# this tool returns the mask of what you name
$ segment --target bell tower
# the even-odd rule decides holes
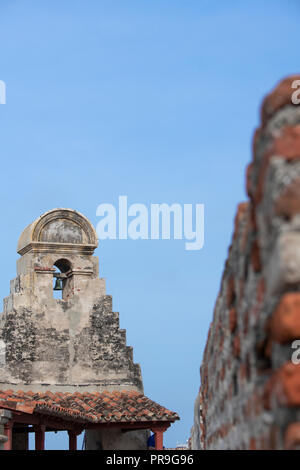
[[[4,311],[0,318],[0,383],[12,389],[21,384],[23,391],[26,387],[33,391],[43,391],[50,387],[54,391],[68,391],[135,390],[143,393],[140,365],[134,364],[132,348],[126,345],[126,331],[119,328],[119,314],[112,311],[112,297],[105,294],[105,280],[99,277],[98,258],[93,255],[98,240],[92,224],[81,214],[71,209],[54,209],[44,214],[26,228],[20,236],[17,250],[20,255],[17,264],[17,277],[10,283],[10,295],[4,299]]]

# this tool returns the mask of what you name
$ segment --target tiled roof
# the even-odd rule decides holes
[[[173,422],[179,418],[178,414],[159,405],[142,394],[135,391],[123,391],[84,393],[41,392],[21,391],[15,392],[11,390],[0,390],[0,408],[5,408],[31,414],[45,414],[83,423],[128,423],[132,422],[141,423],[149,421],[154,422]]]

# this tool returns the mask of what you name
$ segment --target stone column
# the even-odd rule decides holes
[[[139,430],[124,432],[122,432],[121,423],[119,429],[114,428],[114,429],[101,428],[92,430],[86,430],[86,450],[147,450],[147,441],[149,434],[149,430]]]
[[[0,450],[4,450],[5,447],[4,446],[5,444],[8,440],[5,430],[5,425],[7,425],[10,421],[12,418],[12,413],[9,411],[4,409],[0,409]]]

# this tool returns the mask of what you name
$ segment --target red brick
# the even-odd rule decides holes
[[[257,145],[260,139],[263,132],[263,129],[260,127],[259,127],[255,129],[252,140],[252,154],[255,155],[256,153]]]
[[[256,444],[256,440],[253,436],[250,440],[249,449],[252,450],[257,450]]]
[[[245,283],[244,279],[240,279],[239,284],[239,299],[238,306],[239,308],[241,304],[243,299],[243,295],[244,291]]]
[[[261,278],[258,284],[257,289],[257,302],[261,303],[263,300],[265,293],[266,288],[265,281],[263,278]]]
[[[261,109],[261,115],[262,125],[264,126],[270,117],[272,117],[279,109],[288,104],[292,104],[292,93],[296,90],[292,88],[292,83],[296,80],[300,80],[300,75],[294,75],[286,78],[279,83],[271,93],[266,96],[263,102]]]
[[[243,408],[244,417],[245,417],[247,421],[248,421],[251,416],[252,412],[252,402],[251,398],[249,399],[248,399]]]
[[[241,223],[244,218],[248,208],[249,204],[248,202],[244,202],[239,204],[238,205],[237,210],[235,218],[234,227],[234,233],[233,238],[235,239],[239,230],[240,226]]]
[[[277,371],[275,376],[270,380],[271,386],[271,393],[275,393],[274,394],[277,400],[280,405],[284,405],[290,407],[300,406],[300,364],[298,365],[288,362]]]
[[[231,333],[233,333],[235,331],[237,324],[237,317],[236,310],[235,308],[231,308],[229,312],[229,328]]]
[[[240,336],[238,334],[234,337],[233,344],[233,348],[234,356],[238,357],[240,354],[241,347],[240,344]]]
[[[235,293],[235,283],[234,278],[235,277],[231,276],[228,281],[227,288],[227,305],[230,306],[233,304],[236,296]]]
[[[296,160],[300,158],[300,125],[295,125],[297,126],[285,127],[283,128],[280,135],[274,141],[273,146],[270,152],[270,155],[274,155],[281,156],[287,160],[290,161]]]
[[[250,234],[253,229],[253,225],[251,221],[251,205],[249,205],[249,209],[247,211],[245,215],[245,219],[243,229],[240,235],[240,241],[239,248],[241,253],[245,253]]]
[[[295,215],[300,213],[300,177],[291,184],[285,189],[279,197],[274,205],[274,211],[275,215],[289,219]]]
[[[266,342],[265,349],[264,353],[266,358],[271,358],[273,342],[272,341],[269,337]]]
[[[243,332],[246,337],[249,331],[249,314],[250,313],[246,312],[244,317],[243,324]]]
[[[257,241],[256,239],[253,243],[251,251],[251,262],[254,272],[260,272],[261,270],[261,266],[260,249]]]
[[[274,450],[278,449],[279,433],[278,427],[276,425],[272,425],[270,428],[269,435],[269,448],[270,450]]]
[[[249,215],[250,221],[250,225],[253,230],[256,231],[257,229],[256,213],[254,204],[251,204],[250,211],[250,217]]]
[[[290,423],[285,433],[284,440],[284,448],[287,450],[295,450],[295,449],[299,450],[300,448],[300,424],[299,422]]]
[[[280,343],[286,343],[296,339],[300,338],[300,293],[296,292],[296,293],[290,292],[292,293],[286,293],[281,299],[275,311],[271,321],[271,335],[274,340]]]
[[[283,158],[288,161],[292,161],[300,159],[300,125],[290,127],[284,127],[281,131],[281,135],[274,139],[273,144],[266,152],[263,158],[261,166],[259,171],[257,184],[256,189],[254,196],[254,200],[255,206],[261,202],[263,194],[266,173],[269,165],[270,159],[274,156],[279,156]]]
[[[251,180],[253,169],[253,162],[247,166],[246,173],[246,191],[249,197],[251,198],[252,195],[251,190]]]
[[[256,391],[255,391],[253,395],[253,399],[254,409],[255,415],[257,416],[261,414],[263,410],[263,400],[261,394]]]
[[[254,303],[252,308],[250,314],[255,316],[256,318],[257,319],[263,302],[266,288],[265,280],[262,277],[257,284],[256,293],[256,302]]]

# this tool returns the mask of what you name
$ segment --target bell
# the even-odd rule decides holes
[[[53,290],[57,291],[61,291],[62,289],[62,280],[58,278],[57,277],[54,288]]]

